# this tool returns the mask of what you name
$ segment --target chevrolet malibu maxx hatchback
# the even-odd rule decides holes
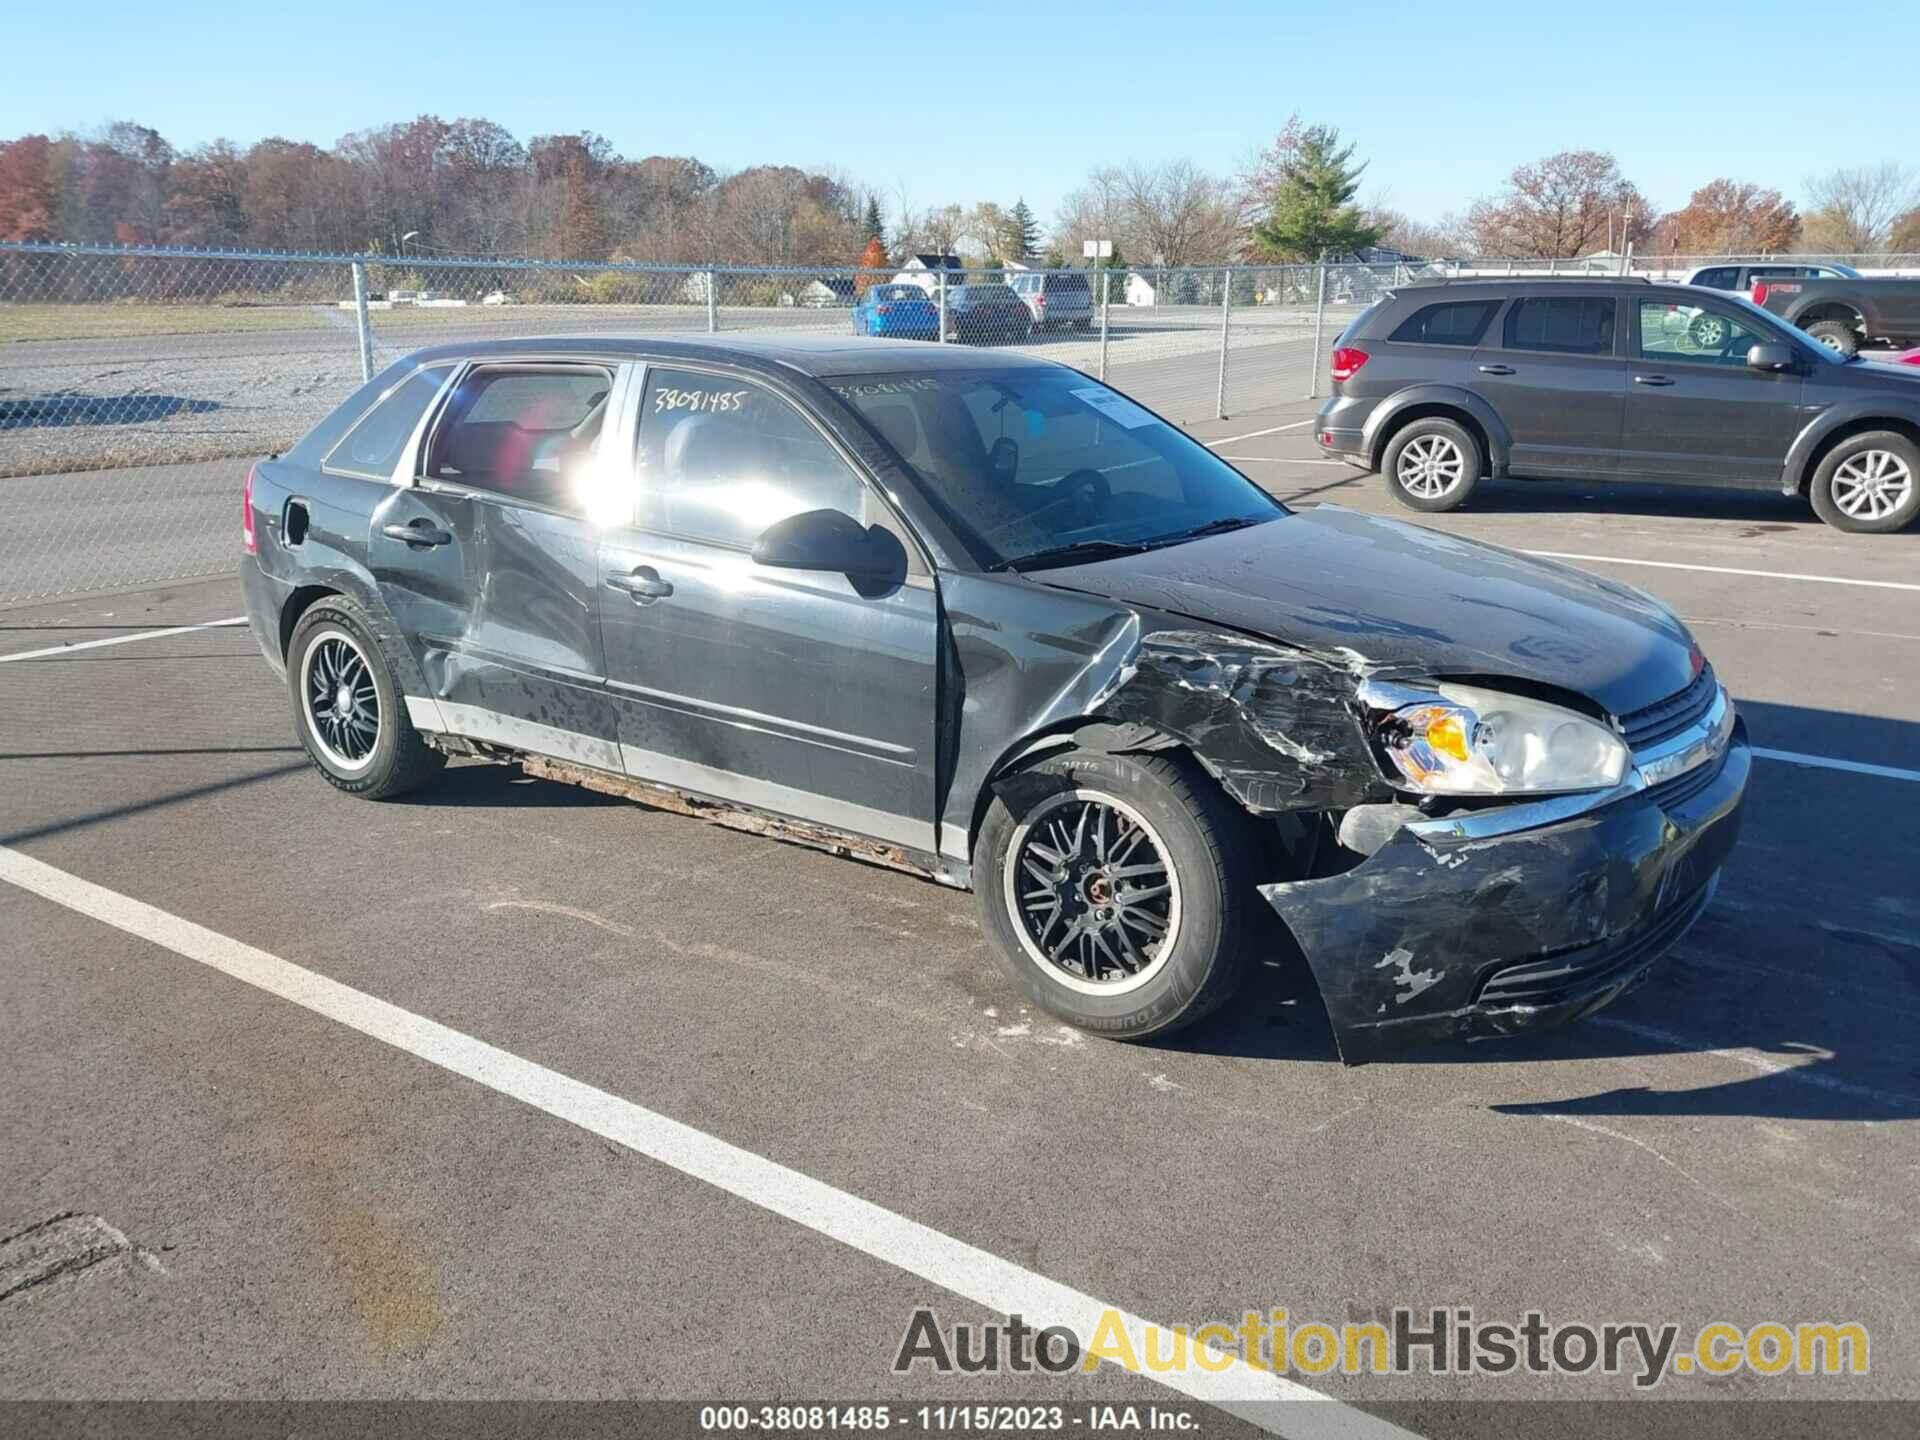
[[[1179,430],[1082,373],[1027,357],[885,340],[690,341],[572,339],[427,349],[370,382],[288,453],[255,466],[245,495],[244,587],[253,635],[287,682],[296,732],[321,775],[341,791],[378,799],[427,783],[450,756],[478,757],[974,889],[988,941],[1032,1000],[1068,1022],[1118,1039],[1159,1035],[1225,1005],[1256,961],[1304,962],[1318,983],[1342,1057],[1357,1063],[1430,1040],[1498,1035],[1583,1015],[1635,984],[1706,906],[1737,833],[1751,753],[1729,698],[1680,620],[1641,592],[1483,545],[1329,507],[1292,513]]]

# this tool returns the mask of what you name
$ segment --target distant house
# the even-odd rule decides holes
[[[856,300],[856,289],[854,279],[849,276],[829,276],[814,280],[799,290],[795,298],[797,305],[808,308],[829,308],[839,306],[851,306]]]
[[[1154,278],[1137,270],[1130,270],[1125,278],[1123,303],[1129,306],[1152,306],[1158,304],[1158,288]]]
[[[938,289],[940,272],[947,272],[946,280],[948,285],[959,285],[965,282],[964,265],[960,256],[955,254],[916,254],[903,264],[900,270],[893,278],[895,283],[915,284],[931,295]]]

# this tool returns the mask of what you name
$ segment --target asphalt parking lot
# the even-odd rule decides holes
[[[1496,1316],[1666,1323],[1856,1320],[1873,1335],[1871,1371],[1850,1377],[1669,1376],[1661,1399],[1920,1399],[1920,886],[1920,535],[1847,537],[1783,497],[1552,483],[1484,486],[1464,513],[1411,518],[1369,477],[1314,454],[1308,401],[1249,411],[1193,430],[1283,500],[1387,513],[1570,562],[1654,592],[1687,619],[1741,708],[1759,750],[1744,834],[1712,909],[1640,991],[1575,1028],[1352,1070],[1340,1067],[1310,980],[1270,965],[1227,1012],[1169,1043],[1123,1046],[1072,1033],[1023,1005],[980,939],[970,895],[490,767],[464,764],[406,802],[367,805],[308,774],[280,687],[241,628],[206,625],[241,613],[229,578],[0,611],[0,929],[8,939],[0,1071],[0,1236],[75,1214],[95,1258],[0,1297],[0,1397],[342,1397],[1176,1401],[1187,1397],[1111,1367],[1065,1379],[899,1376],[890,1369],[915,1305],[982,1322],[1010,1297],[1039,1325],[1092,1299],[1154,1321],[1197,1323],[1274,1307],[1333,1323],[1446,1304]],[[1334,1401],[1254,1418],[1293,1434],[1360,1433],[1369,1414],[1421,1435],[1607,1433],[1607,1415],[1477,1402],[1626,1399],[1620,1376],[1324,1376],[1300,1382]],[[1689,1433],[1767,1434],[1748,1408],[1685,1409]]]

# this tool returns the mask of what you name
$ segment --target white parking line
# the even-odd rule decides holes
[[[1087,1345],[1104,1315],[1112,1314],[1142,1354],[1147,1322],[1084,1293],[732,1144],[256,948],[1,846],[0,880],[171,951],[561,1119],[996,1312],[1019,1315],[1035,1328],[1064,1324]],[[1320,1401],[1285,1407],[1284,1434],[1333,1440],[1418,1440],[1408,1431],[1213,1347],[1199,1347],[1221,1371],[1147,1375],[1146,1379],[1247,1420],[1264,1431],[1282,1433],[1278,1402]]]
[[[1335,466],[1345,467],[1345,462],[1341,461],[1316,458],[1301,458],[1270,456],[1236,456],[1225,455],[1218,457],[1233,462],[1256,462],[1284,464]]]
[[[1794,572],[1781,572],[1651,560],[1625,557],[1530,550],[1520,552],[1536,557],[1637,566],[1786,580],[1920,592],[1920,583],[1855,579]]]
[[[1247,439],[1284,432],[1304,427],[1315,423],[1314,418],[1299,421],[1216,440],[1201,442],[1209,448],[1215,448]]]
[[[242,616],[197,624],[142,632],[44,648],[31,651],[0,655],[0,663],[54,657],[76,652],[195,632],[213,628],[238,626],[246,623],[246,617]]]
[[[1915,770],[1795,752],[1753,747],[1752,754],[1759,758],[1817,768],[1829,769],[1909,782],[1920,783],[1920,770]]]

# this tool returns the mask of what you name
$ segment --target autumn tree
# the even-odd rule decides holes
[[[1302,126],[1297,116],[1290,119],[1273,144],[1263,153],[1245,182],[1245,203],[1259,214],[1250,227],[1252,249],[1263,258],[1291,261],[1309,261],[1351,255],[1377,244],[1383,232],[1354,201],[1365,165],[1353,163],[1354,144],[1341,145],[1338,129],[1324,125]]]
[[[558,223],[549,239],[548,252],[550,258],[577,260],[604,260],[608,253],[608,241],[588,172],[588,161],[581,154],[568,158],[562,178],[564,188],[561,214]]]
[[[872,285],[880,282],[881,276],[878,272],[884,272],[888,265],[888,254],[882,238],[870,235],[858,260],[860,272],[854,279],[857,293],[863,293]]]
[[[60,197],[53,166],[53,146],[48,136],[35,134],[0,144],[0,241],[44,242],[56,239],[55,226]]]
[[[1920,252],[1920,204],[1892,221],[1887,247],[1896,253],[1907,254]]]
[[[179,244],[220,247],[238,245],[247,235],[245,158],[231,142],[218,139],[179,158],[171,167],[172,193],[165,206],[170,241]]]
[[[1793,205],[1776,190],[1718,177],[1693,192],[1686,207],[1664,218],[1659,226],[1662,249],[1679,254],[1771,254],[1790,250],[1799,237],[1801,221]]]
[[[1565,258],[1588,254],[1611,242],[1620,249],[1625,241],[1644,237],[1649,227],[1648,207],[1636,188],[1621,174],[1615,157],[1602,151],[1564,151],[1515,169],[1503,193],[1473,203],[1466,224],[1481,254],[1530,258]]]

